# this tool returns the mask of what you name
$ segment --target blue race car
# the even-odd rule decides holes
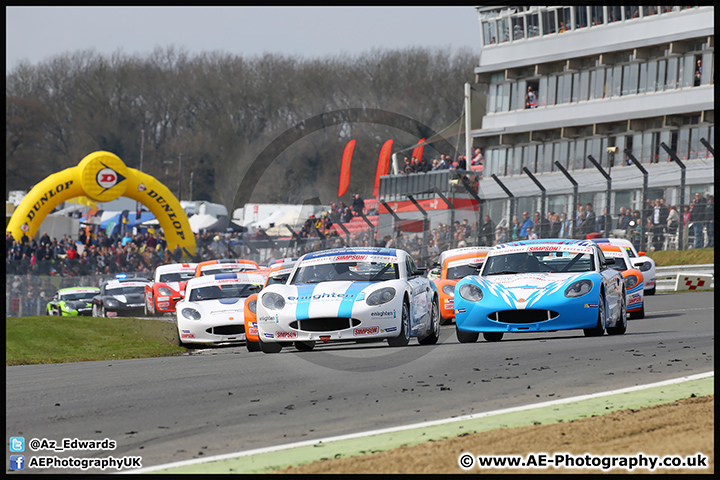
[[[601,336],[607,330],[608,334],[624,334],[626,330],[626,292],[621,272],[607,267],[615,262],[607,258],[593,241],[550,239],[513,242],[499,245],[489,251],[478,275],[468,276],[458,282],[455,288],[455,310],[457,339],[462,343],[475,342],[481,332],[486,341],[500,341],[505,332],[519,333],[576,329],[583,329],[585,336]]]

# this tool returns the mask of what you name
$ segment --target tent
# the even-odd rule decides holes
[[[301,218],[300,210],[289,210],[283,217],[276,221],[274,226],[266,230],[266,233],[270,236],[290,236],[291,234],[289,230],[284,225],[288,225],[296,231],[302,227],[307,218]]]
[[[280,210],[275,210],[272,214],[265,218],[261,220],[250,222],[244,225],[249,230],[256,229],[260,228],[265,229],[269,228],[271,223],[275,224],[286,215],[287,212]]]
[[[121,213],[116,213],[108,218],[103,215],[100,225],[101,229],[105,230],[108,235],[111,235],[120,232],[120,225],[122,224]],[[131,229],[136,226],[140,227],[141,223],[151,220],[155,218],[153,214],[149,212],[142,212],[140,219],[136,219],[136,212],[130,212],[128,216],[128,223],[125,224],[128,229]]]
[[[216,232],[225,232],[228,225],[228,218],[225,216],[219,218],[209,214],[195,214],[188,219],[192,233],[198,233],[203,231]]]

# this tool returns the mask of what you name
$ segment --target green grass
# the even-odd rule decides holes
[[[694,249],[678,251],[662,251],[648,252],[647,255],[654,260],[657,266],[691,265],[710,264],[714,263],[714,248],[706,248],[704,249]]]
[[[176,326],[170,322],[132,318],[55,317],[6,317],[6,365],[41,364],[170,356],[186,353],[186,349],[176,345]]]

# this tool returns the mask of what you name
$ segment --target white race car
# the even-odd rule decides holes
[[[656,291],[656,265],[653,259],[645,255],[645,252],[638,252],[633,244],[629,240],[616,238],[601,238],[592,240],[597,243],[609,243],[613,245],[621,246],[627,250],[634,268],[638,269],[642,273],[644,280],[644,295],[655,295]]]
[[[207,275],[189,280],[186,287],[184,298],[177,297],[176,311],[178,335],[178,344],[182,346],[189,343],[199,343],[203,344],[236,342],[245,340],[244,309],[245,298],[260,291],[265,281],[264,275],[248,273],[223,273],[215,275]]]
[[[317,341],[360,341],[370,339],[387,339],[390,346],[403,346],[408,344],[410,337],[417,337],[420,344],[433,344],[438,341],[440,320],[437,291],[433,283],[424,276],[426,270],[417,268],[411,256],[403,250],[371,247],[357,247],[328,250],[306,254],[297,261],[286,284],[269,285],[260,292],[256,306],[258,333],[261,349],[266,353],[274,353],[293,343],[300,350],[311,350]]]

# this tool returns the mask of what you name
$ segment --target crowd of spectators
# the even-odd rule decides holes
[[[441,170],[445,170],[478,171],[481,178],[482,174],[483,156],[480,148],[476,147],[469,162],[466,155],[459,155],[453,160],[450,155],[441,154],[440,156],[428,162],[422,156],[418,157],[414,156],[410,158],[404,156],[404,173],[407,174]]]

